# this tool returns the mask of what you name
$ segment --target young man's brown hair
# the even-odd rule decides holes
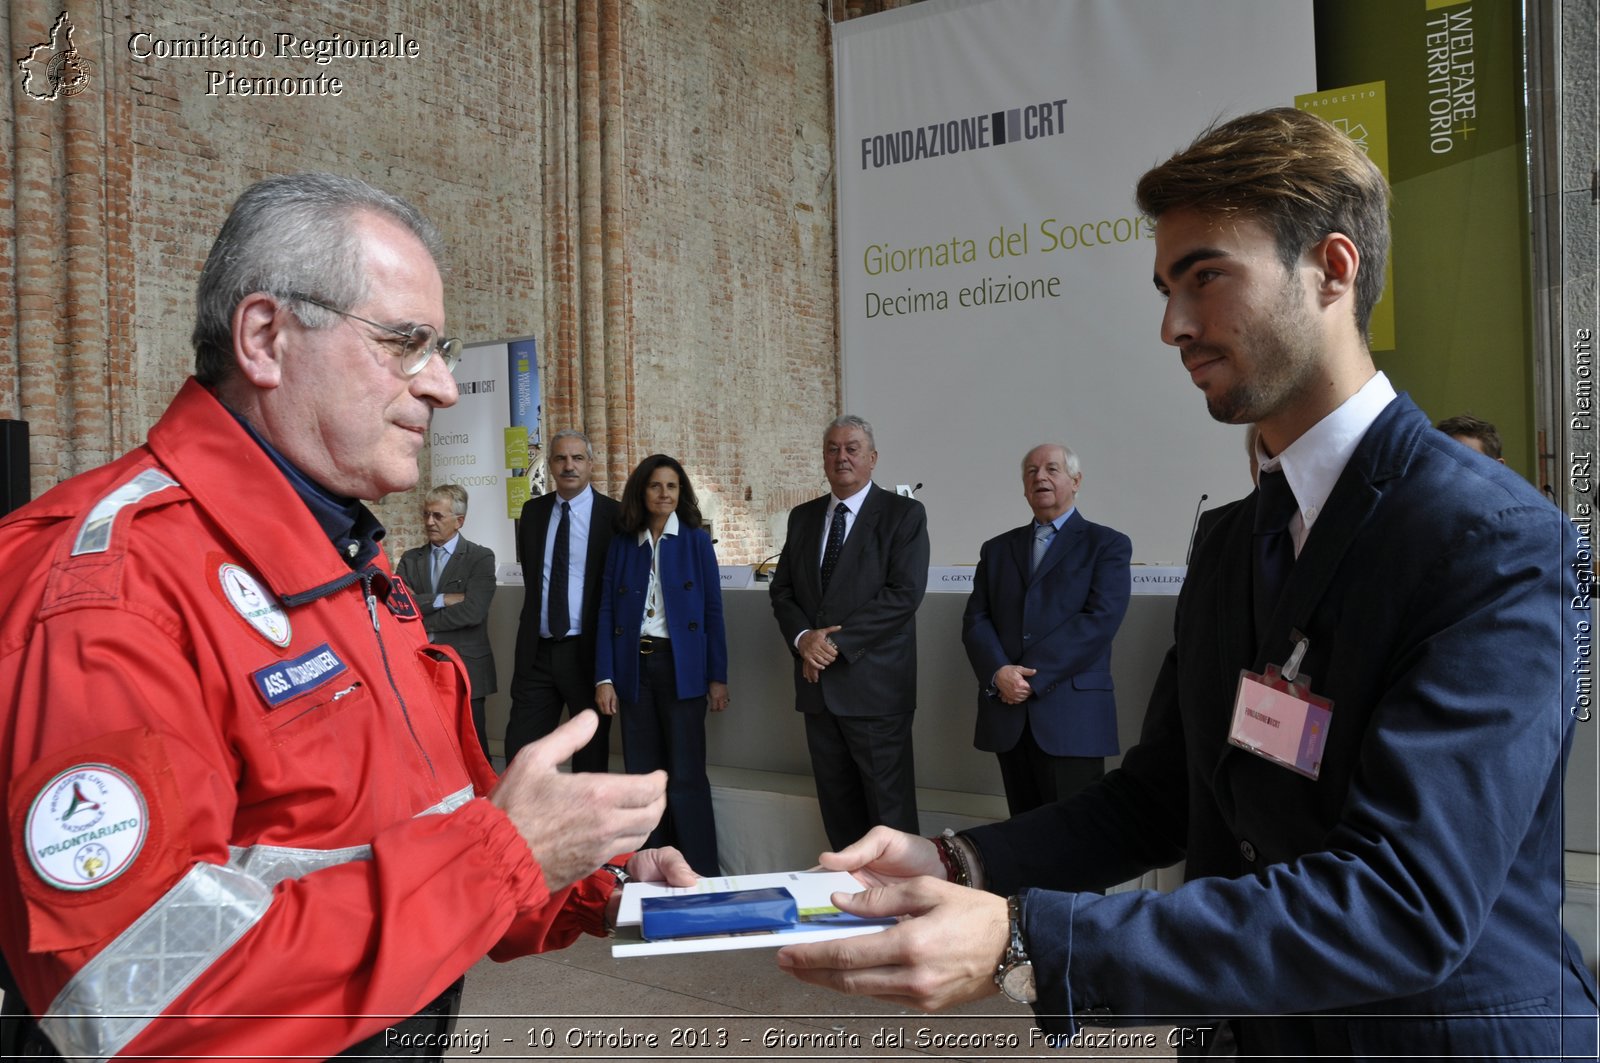
[[[1383,290],[1385,259],[1389,243],[1389,189],[1381,173],[1354,141],[1324,120],[1293,108],[1275,108],[1236,118],[1206,130],[1190,145],[1144,175],[1137,184],[1136,201],[1141,211],[1154,220],[1174,209],[1191,209],[1205,215],[1252,217],[1272,231],[1284,268],[1293,270],[1303,250],[1333,231],[1350,237],[1360,255],[1355,306],[1356,326],[1363,337],[1367,332],[1372,311]]]

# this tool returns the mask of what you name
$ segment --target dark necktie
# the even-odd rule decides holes
[[[845,538],[846,522],[849,511],[845,503],[839,502],[835,508],[821,567],[821,587],[825,594],[839,558]]]
[[[1253,535],[1254,549],[1254,616],[1258,640],[1263,635],[1282,594],[1295,561],[1293,541],[1289,529],[1289,522],[1297,507],[1296,499],[1283,473],[1262,471],[1259,475]]]
[[[551,556],[551,571],[548,588],[548,620],[551,637],[558,639],[565,637],[571,625],[568,595],[570,559],[570,504],[566,501],[561,501],[561,512]]]

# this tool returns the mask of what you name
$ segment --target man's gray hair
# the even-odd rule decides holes
[[[1080,473],[1080,462],[1078,456],[1065,444],[1057,442],[1043,442],[1030,447],[1021,460],[1021,471],[1026,476],[1028,456],[1041,447],[1050,447],[1062,450],[1064,466],[1069,476],[1077,477]]]
[[[872,427],[865,419],[853,414],[846,414],[838,417],[828,425],[824,432],[824,444],[828,434],[836,429],[859,429],[866,437],[870,448],[874,451],[876,450],[874,434]]]
[[[576,438],[584,444],[587,458],[591,463],[595,460],[592,445],[588,436],[580,430],[568,428],[558,431],[550,438],[547,454],[547,460],[554,455],[557,443],[564,438]]]
[[[468,492],[462,487],[454,482],[433,487],[426,495],[426,499],[430,501],[449,500],[454,514],[459,518],[463,518],[467,515],[469,498]]]
[[[268,178],[250,187],[238,198],[211,249],[197,285],[196,320],[191,340],[196,354],[196,377],[203,383],[216,385],[228,378],[234,369],[232,313],[246,296],[259,291],[287,300],[291,293],[306,294],[343,310],[361,304],[371,291],[363,261],[363,245],[354,223],[362,213],[385,216],[411,231],[438,263],[443,252],[439,231],[413,205],[356,178],[324,173],[305,173]],[[290,309],[306,328],[324,327],[336,318],[330,311],[295,300]]]

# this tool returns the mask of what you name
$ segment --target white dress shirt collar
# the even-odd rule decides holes
[[[582,512],[586,514],[592,510],[594,494],[593,485],[586,485],[584,489],[570,500],[564,500],[557,493],[554,502],[553,520],[559,521],[561,503],[565,501],[573,512]]]
[[[1375,373],[1361,389],[1307,431],[1280,454],[1271,458],[1265,457],[1258,440],[1257,455],[1262,471],[1282,471],[1295,495],[1297,512],[1290,525],[1297,555],[1344,469],[1363,437],[1382,411],[1396,398],[1396,391],[1382,371]]]
[[[1074,504],[1056,518],[1049,522],[1053,526],[1055,530],[1054,534],[1059,532],[1066,522],[1077,510]],[[1033,522],[1034,528],[1043,527],[1036,517]]]
[[[851,512],[852,517],[858,516],[867,494],[874,485],[870,480],[859,491],[846,498],[839,498],[836,494],[830,493],[829,512],[832,513],[836,508],[838,503],[843,502]]]
[[[668,518],[664,526],[661,538],[677,536],[680,532],[679,519],[674,511]],[[650,544],[651,539],[648,525],[637,533],[637,544],[642,545]]]

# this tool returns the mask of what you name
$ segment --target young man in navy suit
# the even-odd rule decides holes
[[[1071,795],[1103,776],[1103,757],[1119,752],[1114,690],[1110,668],[1111,643],[1127,610],[1131,587],[1131,540],[1122,533],[1084,519],[1075,504],[1082,477],[1078,456],[1063,444],[1051,443],[1034,446],[1022,461],[1022,485],[1035,519],[983,544],[963,622],[963,641],[979,683],[974,746],[997,754],[1012,816]]]
[[[1193,1051],[1213,1048],[1228,1029],[1242,1058],[1596,1057],[1596,984],[1561,922],[1563,778],[1580,702],[1571,667],[1573,637],[1591,623],[1571,524],[1518,475],[1450,441],[1375,368],[1365,339],[1388,248],[1388,189],[1379,171],[1347,136],[1316,116],[1283,107],[1225,122],[1140,179],[1138,205],[1155,223],[1155,284],[1166,300],[1160,331],[1217,421],[1260,427],[1260,486],[1199,542],[1176,610],[1175,641],[1155,685],[1140,742],[1101,782],[1047,809],[936,841],[880,829],[822,864],[859,870],[884,887],[835,901],[854,914],[911,916],[876,936],[781,949],[778,961],[808,981],[933,1010],[997,992],[1032,1005],[1045,1032],[1070,1037],[1081,1022],[1116,1024],[1185,1015],[1180,1033]],[[1186,883],[1170,893],[1090,893],[1186,857]],[[1302,741],[1284,750],[1273,729]]]

